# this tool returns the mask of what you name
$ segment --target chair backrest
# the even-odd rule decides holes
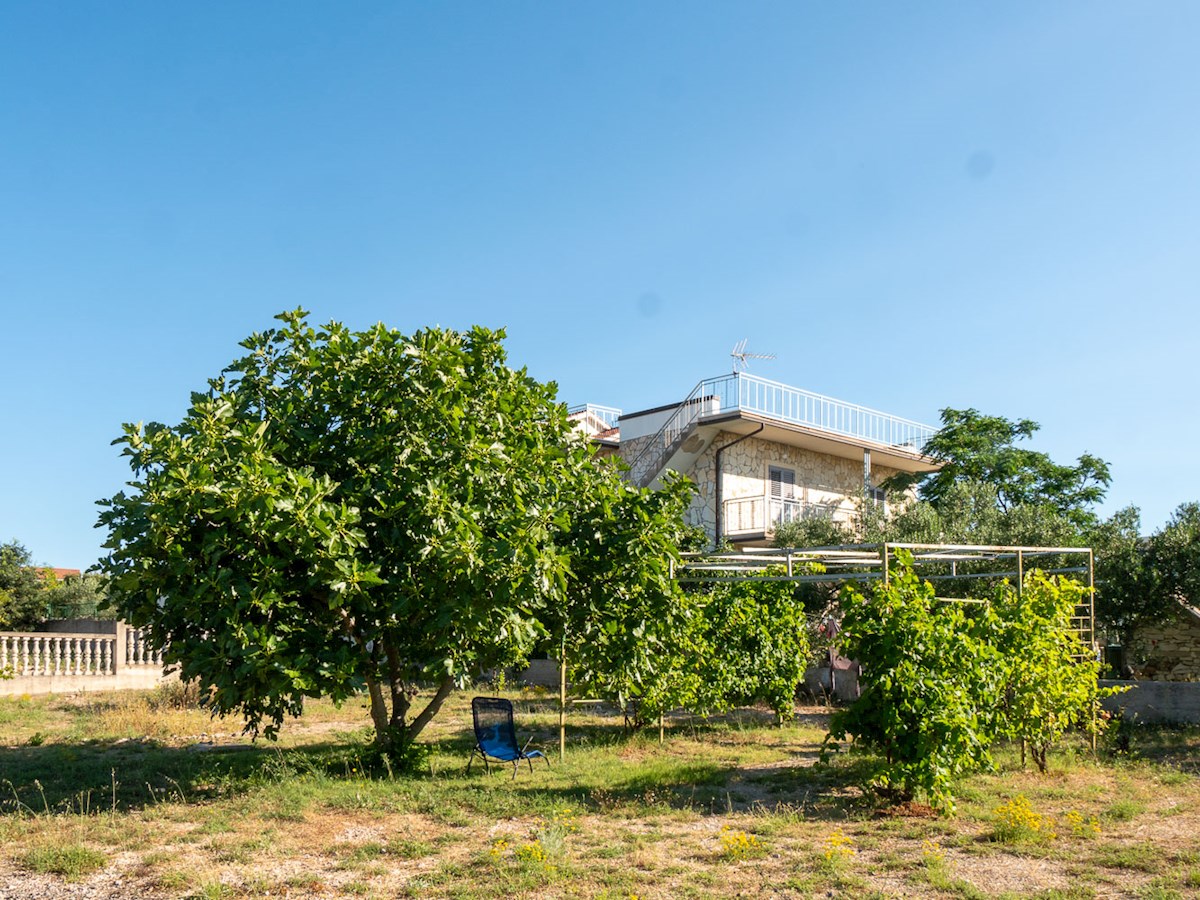
[[[475,735],[481,749],[490,756],[502,759],[515,759],[520,753],[515,733],[512,702],[506,699],[480,696],[472,699],[472,709]]]

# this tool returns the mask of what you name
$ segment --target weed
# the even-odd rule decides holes
[[[25,853],[21,861],[29,869],[36,872],[55,874],[74,881],[101,869],[107,865],[107,857],[101,852],[76,843],[61,845],[53,845],[33,849]]]
[[[850,858],[857,854],[856,843],[853,837],[845,834],[840,829],[836,829],[825,838],[823,855],[826,860],[831,860],[837,858]]]
[[[756,835],[733,829],[731,825],[723,825],[719,835],[722,857],[728,860],[735,861],[759,857],[767,853],[767,847]]]
[[[1036,812],[1031,803],[1024,795],[1018,795],[996,808],[993,814],[993,826],[992,839],[999,842],[1011,844],[1042,843],[1052,841],[1057,838],[1056,824],[1053,818]]]

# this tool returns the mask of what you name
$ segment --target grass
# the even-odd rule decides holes
[[[408,776],[370,768],[362,704],[311,703],[304,716],[285,724],[279,743],[249,742],[234,722],[216,720],[164,693],[0,700],[0,884],[32,874],[105,886],[120,877],[124,894],[166,897],[332,896],[661,898],[763,896],[1039,897],[1043,900],[1077,900],[1114,893],[1140,897],[1193,896],[1200,880],[1193,835],[1200,830],[1200,730],[1138,731],[1130,754],[1111,759],[1074,751],[1056,755],[1048,776],[1021,769],[1016,751],[999,753],[999,770],[963,782],[957,818],[886,815],[855,786],[867,761],[845,754],[826,766],[814,766],[824,732],[823,710],[803,710],[796,724],[776,729],[765,712],[747,709],[713,721],[673,720],[666,741],[624,734],[620,715],[598,706],[571,715],[569,755],[560,764],[555,746],[557,712],[551,699],[535,693],[513,693],[520,733],[549,752],[552,768],[529,772],[463,773],[470,746],[468,694],[451,697],[428,737],[437,744],[423,769]]]

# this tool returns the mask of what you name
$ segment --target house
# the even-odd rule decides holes
[[[623,414],[611,407],[581,406],[568,410],[576,428],[594,441],[602,454],[618,453],[630,468],[628,477],[639,486],[656,486],[668,469],[688,475],[698,490],[688,514],[691,524],[702,526],[716,547],[726,541],[738,548],[768,545],[777,526],[816,515],[852,524],[862,503],[907,503],[913,495],[887,498],[881,485],[893,474],[935,471],[939,464],[920,452],[935,431],[933,427],[768,380],[742,371],[703,380],[685,397],[676,403]]]

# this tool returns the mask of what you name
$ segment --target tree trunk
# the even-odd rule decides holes
[[[454,679],[447,677],[442,680],[434,696],[422,711],[412,721],[405,729],[405,742],[411,744],[440,709],[442,705],[454,688]]]

